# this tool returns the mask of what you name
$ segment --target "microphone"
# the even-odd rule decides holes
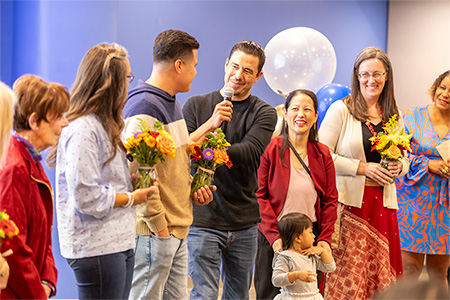
[[[231,100],[234,94],[234,89],[230,87],[225,87],[223,91],[224,100],[232,101]],[[227,129],[227,123],[229,122],[223,121],[220,127],[225,134],[226,127]]]
[[[223,91],[224,99],[225,100],[231,101],[232,98],[234,94],[234,89],[230,87],[225,87]]]

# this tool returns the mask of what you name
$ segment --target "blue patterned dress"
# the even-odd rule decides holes
[[[426,105],[407,111],[404,119],[406,132],[414,134],[411,139],[410,169],[404,177],[397,179],[398,199],[399,210],[398,215],[401,247],[404,251],[427,254],[450,255],[450,220],[449,179],[437,174],[428,171],[428,161],[442,159],[436,148],[439,144],[450,140],[450,130],[442,139],[434,129]]]

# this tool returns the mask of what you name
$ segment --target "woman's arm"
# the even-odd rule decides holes
[[[278,239],[280,238],[277,227],[278,223],[276,215],[272,204],[269,198],[269,189],[271,188],[269,185],[270,169],[272,165],[272,160],[274,156],[272,144],[269,144],[265,151],[261,157],[260,164],[258,171],[258,181],[259,187],[256,193],[260,209],[261,218],[260,229],[271,245]]]
[[[324,169],[326,180],[325,193],[321,200],[320,198],[321,215],[320,234],[318,238],[318,245],[326,249],[331,250],[330,246],[332,241],[332,235],[334,231],[334,227],[337,217],[338,195],[336,184],[336,174],[334,164],[331,156],[329,152],[323,152],[324,162],[325,169]]]
[[[360,159],[354,158],[344,154],[345,151],[350,152],[352,148],[361,147],[361,141],[355,141],[352,131],[352,126],[349,113],[344,103],[340,100],[333,103],[328,110],[319,129],[319,136],[320,142],[328,146],[333,159],[336,172],[337,175],[352,176],[358,175],[357,174],[358,167],[360,163]],[[346,137],[345,141],[340,140],[344,137]]]

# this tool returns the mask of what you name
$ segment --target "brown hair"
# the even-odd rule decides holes
[[[115,43],[110,44],[99,44],[90,49],[83,58],[79,66],[76,78],[71,93],[70,107],[67,116],[69,122],[86,115],[94,114],[98,116],[113,146],[111,155],[105,163],[107,163],[115,157],[118,147],[123,148],[120,137],[124,124],[122,113],[123,108],[127,100],[127,52],[125,48]],[[51,164],[55,165],[56,151],[57,145],[55,145],[48,159]]]
[[[447,71],[439,75],[435,80],[429,89],[428,92],[429,93],[431,97],[433,102],[434,102],[434,97],[436,93],[437,88],[438,88],[444,79],[445,78],[449,76],[450,76],[450,70],[447,70]]]
[[[193,54],[192,51],[199,48],[199,44],[197,40],[193,37],[187,33],[179,30],[174,30],[170,29],[162,32],[156,37],[153,48],[153,58],[154,62],[171,62],[181,58],[191,59]]]
[[[235,51],[241,51],[249,55],[251,55],[255,56],[259,58],[258,71],[256,75],[258,75],[261,71],[265,63],[266,58],[265,53],[263,48],[255,42],[253,41],[244,40],[239,42],[234,45],[230,52],[228,59],[230,59],[232,55]]]
[[[374,47],[369,47],[360,52],[355,60],[352,73],[351,94],[343,99],[344,102],[352,115],[359,121],[364,122],[368,120],[368,108],[360,89],[360,83],[358,79],[359,68],[361,63],[366,60],[375,58],[380,60],[382,62],[387,73],[387,80],[378,101],[382,109],[382,121],[387,122],[392,115],[399,113],[394,94],[393,72],[391,63],[385,52],[378,48]]]
[[[37,121],[38,125],[42,120],[48,121],[52,119],[60,117],[69,107],[70,96],[66,89],[63,85],[56,83],[50,83],[35,75],[26,74],[17,79],[13,86],[17,99],[14,106],[13,127],[17,132],[31,130],[29,123],[29,118],[31,114],[35,112],[37,115]]]

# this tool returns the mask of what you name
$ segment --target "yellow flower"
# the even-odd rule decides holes
[[[150,135],[146,135],[148,136],[144,137],[144,142],[151,148],[153,148],[154,147],[156,143],[156,139]]]
[[[380,137],[379,136],[379,141],[377,145],[376,146],[376,150],[383,150],[388,143],[390,142],[389,138],[385,135],[384,135]]]

